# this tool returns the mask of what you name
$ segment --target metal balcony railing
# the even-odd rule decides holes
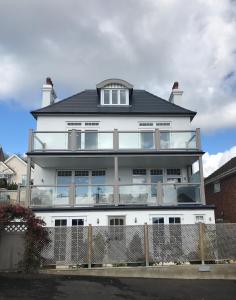
[[[199,128],[194,131],[161,131],[157,129],[152,131],[120,131],[116,130],[112,131],[76,131],[78,130],[50,132],[52,131],[30,131],[29,152],[44,152],[51,151],[62,152],[66,151],[70,152],[83,151],[128,151],[126,150],[140,151],[177,150],[201,150],[200,139],[200,132]]]

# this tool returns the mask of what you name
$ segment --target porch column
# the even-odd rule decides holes
[[[163,187],[161,182],[159,180],[157,183],[157,206],[162,206],[163,204]]]
[[[200,150],[201,150],[201,141],[200,132],[200,128],[197,128],[196,131],[196,148]]]
[[[27,156],[27,171],[26,188],[26,201],[25,205],[27,208],[30,204],[31,196],[31,172],[32,158],[29,156]],[[31,129],[29,130],[28,143],[28,152],[31,152],[33,149],[33,130]]]
[[[200,182],[200,192],[202,204],[206,205],[205,194],[204,180],[203,169],[202,156],[199,156],[199,166]]]
[[[27,159],[27,172],[26,189],[26,201],[25,206],[27,207],[29,206],[31,201],[30,202],[31,194],[31,166],[32,161],[31,157],[28,156]]]
[[[114,159],[114,200],[116,207],[119,203],[119,181],[118,164],[118,156],[115,156]]]
[[[116,129],[114,129],[113,136],[113,149],[114,151],[118,151],[119,147],[119,137],[118,130]]]
[[[161,148],[160,134],[160,130],[159,129],[155,129],[155,148],[156,150],[160,150]]]

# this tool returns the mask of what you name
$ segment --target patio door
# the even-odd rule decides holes
[[[125,227],[124,228],[125,223],[125,216],[110,216],[108,219],[109,228],[108,229],[108,237],[109,245],[108,252],[109,260],[112,261],[125,260],[126,250]]]
[[[85,262],[85,259],[87,251],[86,238],[87,240],[87,232],[84,226],[85,221],[84,218],[75,217],[71,217],[71,242],[70,240],[71,245],[70,250],[71,248],[71,260],[72,264],[80,264]]]
[[[62,218],[54,218],[53,221],[55,227],[54,230],[54,258],[56,262],[64,262],[66,261],[67,245],[67,222],[68,222],[67,218]]]
[[[54,201],[55,201],[54,205],[69,205],[69,187],[72,182],[72,171],[68,170],[64,170],[66,171],[57,171],[57,179],[56,196]]]

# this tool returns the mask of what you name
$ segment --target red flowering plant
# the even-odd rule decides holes
[[[14,221],[20,222],[24,223],[26,227],[25,236],[25,247],[23,259],[20,265],[20,269],[25,272],[34,272],[38,270],[41,264],[42,260],[41,252],[44,248],[50,241],[48,236],[48,232],[44,226],[45,222],[40,218],[36,217],[32,210],[23,207],[19,205],[5,205],[0,207],[0,229],[2,229],[7,225]]]

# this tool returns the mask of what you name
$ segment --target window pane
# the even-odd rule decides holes
[[[112,104],[118,104],[118,91],[116,90],[112,90]]]
[[[97,149],[98,141],[97,132],[85,132],[85,149]]]
[[[120,90],[120,104],[126,104],[126,91],[124,90]]]
[[[153,218],[153,224],[164,224],[164,218],[162,217],[157,217]]]
[[[179,169],[167,169],[167,175],[180,175],[181,174],[181,170]]]
[[[86,170],[78,170],[80,171],[75,171],[75,175],[76,193],[76,197],[80,200],[88,197],[88,193],[89,189],[88,185],[89,183],[89,172]]]
[[[72,219],[72,226],[77,226],[84,225],[84,220],[82,219]]]
[[[108,90],[104,90],[104,104],[110,104],[110,99],[109,101],[110,96],[108,95],[110,95],[110,91]]]
[[[141,135],[141,148],[144,149],[152,149],[154,147],[153,134],[152,132],[142,132]]]
[[[133,169],[133,175],[146,175],[146,169]]]

